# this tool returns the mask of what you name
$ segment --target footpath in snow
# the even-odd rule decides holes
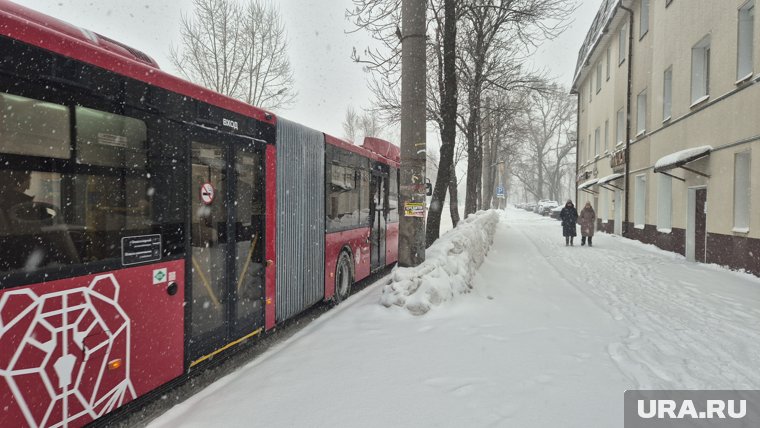
[[[427,288],[456,290],[446,299],[436,300],[423,315],[415,315],[407,307],[387,301],[388,286],[415,277],[399,271],[362,291],[235,373],[225,377],[152,422],[151,427],[263,426],[291,427],[463,427],[557,427],[622,426],[623,396],[625,389],[760,389],[760,290],[760,280],[751,276],[687,262],[682,257],[631,241],[607,235],[596,235],[593,247],[565,247],[559,222],[519,210],[499,211],[492,244],[476,273],[460,275],[470,283],[465,287],[439,275],[446,269],[432,269],[447,285]]]

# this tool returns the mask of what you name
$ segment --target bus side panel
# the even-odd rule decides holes
[[[333,298],[335,288],[335,275],[338,258],[342,249],[347,246],[351,249],[354,265],[354,281],[358,281],[367,277],[370,272],[370,247],[368,241],[370,233],[369,227],[326,234],[325,271],[325,299]]]
[[[174,261],[2,290],[0,297],[0,400],[5,408],[0,419],[3,426],[81,426],[183,374],[184,347],[184,261]]]
[[[266,225],[266,242],[265,251],[266,255],[265,292],[265,328],[268,330],[274,327],[276,322],[276,276],[277,269],[276,246],[276,215],[277,205],[276,192],[277,188],[276,179],[276,147],[269,145],[266,149],[266,217],[265,221]]]
[[[400,223],[388,223],[386,227],[386,264],[389,265],[398,261],[398,250],[399,228]]]

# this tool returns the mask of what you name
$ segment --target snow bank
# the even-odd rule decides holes
[[[390,283],[384,286],[380,302],[386,307],[397,306],[404,307],[414,315],[422,315],[428,312],[432,307],[453,299],[455,295],[469,292],[472,287],[471,282],[475,273],[483,262],[492,244],[495,231],[500,215],[498,211],[491,210],[474,213],[459,223],[456,227],[437,240],[426,252],[426,260],[421,265],[411,268],[394,268]]]

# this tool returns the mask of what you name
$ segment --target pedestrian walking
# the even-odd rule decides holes
[[[596,217],[595,212],[589,201],[587,202],[581,212],[579,216],[579,221],[581,228],[582,240],[580,245],[584,246],[587,240],[590,248],[592,245],[592,240],[594,233]]]
[[[560,218],[562,222],[563,232],[563,236],[565,237],[566,245],[573,246],[573,239],[576,235],[576,224],[578,217],[578,213],[574,205],[571,200],[567,200],[565,207],[560,211]]]

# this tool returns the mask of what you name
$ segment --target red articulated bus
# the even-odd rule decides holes
[[[0,0],[0,403],[0,426],[69,427],[84,425],[188,373],[195,366],[238,343],[270,329],[322,300],[345,300],[353,283],[397,260],[399,149],[385,141],[367,138],[361,148],[163,73],[147,55],[107,38],[11,3]]]

